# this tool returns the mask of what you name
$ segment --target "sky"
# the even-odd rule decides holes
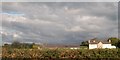
[[[2,0],[2,2],[118,2],[120,0]]]
[[[117,2],[20,2],[16,3],[16,2],[6,2],[2,3],[2,13],[0,10],[0,16],[2,16],[2,25],[0,25],[0,34],[2,34],[2,41],[5,42],[11,42],[15,41],[26,42],[42,43],[57,44],[80,44],[80,42],[90,40],[88,39],[97,38],[105,38],[114,37],[118,37],[118,18],[117,20],[118,14],[117,16],[118,10],[118,6]]]

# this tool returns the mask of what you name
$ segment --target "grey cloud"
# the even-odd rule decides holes
[[[107,3],[101,2],[88,3],[76,2],[77,3],[69,2],[61,2],[57,3],[53,2],[49,3],[49,2],[44,3],[40,2],[35,2],[37,3],[3,3],[2,10],[3,8],[3,13],[15,12],[20,13],[25,15],[17,16],[16,16],[4,14],[4,18],[2,19],[3,27],[13,30],[14,30],[17,32],[21,32],[23,33],[19,35],[23,38],[19,38],[23,41],[27,42],[45,42],[47,41],[49,43],[78,43],[84,40],[87,40],[96,37],[102,38],[107,37],[117,36],[117,31],[118,27],[116,13],[117,15],[117,6],[113,5],[118,3],[111,2]],[[16,21],[12,21],[10,24],[9,20],[13,20],[16,19]]]

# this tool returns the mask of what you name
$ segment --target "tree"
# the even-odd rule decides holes
[[[119,39],[115,37],[112,37],[107,40],[111,40],[111,44],[115,46],[117,46]]]
[[[88,46],[89,45],[88,41],[83,41],[82,43],[81,41],[81,46]]]
[[[120,39],[117,44],[117,47],[120,48]]]
[[[21,43],[17,41],[14,41],[11,46],[11,47],[16,48],[21,48]]]
[[[28,43],[21,43],[21,48],[32,48],[32,44]]]
[[[111,44],[119,48],[120,48],[120,39],[115,37],[112,37],[107,40],[111,40]]]
[[[12,48],[26,48],[24,49],[29,48],[33,48],[33,45],[35,45],[35,43],[32,44],[28,43],[21,43],[17,41],[14,41],[11,45]]]

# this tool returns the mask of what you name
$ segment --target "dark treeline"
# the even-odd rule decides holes
[[[4,44],[4,46],[2,47],[9,48],[14,48],[21,49],[25,49],[29,48],[30,49],[40,47],[42,47],[42,45],[40,45],[33,43],[21,43],[17,41],[15,41],[11,44]]]

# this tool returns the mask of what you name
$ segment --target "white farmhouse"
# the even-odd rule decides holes
[[[92,39],[88,41],[89,45],[89,49],[102,48],[111,48],[109,49],[113,48],[116,48],[116,46],[112,46],[111,44],[111,40],[106,41],[100,40]]]

